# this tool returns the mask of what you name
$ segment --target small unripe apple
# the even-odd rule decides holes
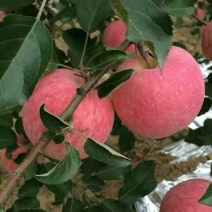
[[[125,41],[126,37],[126,26],[124,22],[120,21],[115,21],[111,23],[110,23],[106,28],[103,34],[103,43],[106,47],[119,48],[121,44]],[[133,44],[132,43],[126,51],[127,52],[134,52],[135,50],[135,45]]]
[[[8,159],[5,154],[6,154],[6,149],[2,149],[1,151],[2,163],[6,171],[11,174],[12,173],[13,173],[18,166],[18,164],[13,161],[18,158],[19,155],[23,153],[27,153],[28,152],[28,148],[20,146],[20,147],[17,148],[12,154],[12,159]]]
[[[129,80],[114,91],[111,94],[115,110],[124,125],[130,129],[133,132],[141,136],[152,139],[157,139],[169,136],[185,128],[194,120],[201,108],[204,98],[205,89],[203,77],[198,64],[188,52],[181,48],[173,46],[170,51],[165,63],[162,72],[159,67],[152,69],[147,69],[144,59],[138,56],[132,56],[121,64],[117,69],[117,72],[129,69],[133,69],[135,72]]]
[[[180,183],[168,191],[164,198],[163,199],[160,208],[160,212],[212,212],[212,207],[211,207],[198,203],[198,201],[205,193],[208,187],[211,183],[210,181],[203,179],[192,179]]]
[[[40,108],[45,102],[47,110],[57,116],[60,116],[74,98],[76,95],[76,89],[82,86],[86,82],[82,77],[76,76],[74,71],[65,69],[58,69],[56,71],[46,74],[38,83],[32,95],[29,100],[24,106],[22,112],[22,119],[25,132],[30,141],[34,144],[38,142],[42,134],[46,129],[41,121],[39,113]],[[65,141],[71,143],[79,152],[82,158],[88,157],[87,156],[84,150],[84,145],[86,141],[86,136],[99,142],[104,143],[110,134],[114,120],[114,111],[112,103],[109,97],[106,97],[102,99],[99,98],[96,90],[91,90],[76,109],[73,116],[73,126],[74,132],[68,133],[65,134]],[[56,144],[52,141],[46,148],[44,152],[47,155],[55,159],[60,160],[66,155],[66,150],[64,142],[60,144]]]
[[[212,21],[210,22],[209,22],[207,26],[205,26],[202,32],[202,39],[201,43],[202,49],[204,55],[208,60],[212,61]]]

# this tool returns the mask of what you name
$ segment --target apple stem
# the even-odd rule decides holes
[[[149,61],[149,57],[154,58],[156,60],[154,55],[151,51],[149,47],[144,43],[146,42],[138,42],[137,44],[137,48],[140,54],[144,59],[146,62],[147,66],[149,69],[154,68],[155,68],[155,64],[151,64],[150,59]]]
[[[52,139],[51,132],[47,131],[43,133],[43,134],[36,145],[31,150],[23,161],[7,181],[3,188],[1,188],[0,195],[0,204],[5,204],[9,196],[13,191],[17,183],[24,174],[26,169],[33,163],[38,156],[46,147]],[[61,116],[62,119],[66,121],[71,119],[73,115],[74,112],[83,99],[87,94],[96,84],[101,78],[103,75],[109,71],[111,67],[106,68],[92,74],[89,80],[81,87],[81,91],[83,90],[83,92],[79,92],[77,94],[73,100],[63,113]],[[130,41],[126,40],[125,40],[119,48],[119,50],[121,50],[125,51],[130,45]]]

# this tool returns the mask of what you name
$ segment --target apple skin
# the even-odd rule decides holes
[[[6,15],[4,11],[0,11],[0,21],[1,23]]]
[[[206,10],[198,7],[196,10],[197,14],[197,16],[200,20],[204,20],[204,19],[206,16]],[[197,3],[204,3],[204,0],[198,0]]]
[[[212,212],[212,207],[206,206],[199,203],[198,202],[198,201],[205,193],[207,189],[211,182],[207,180],[203,179],[192,179],[180,183],[168,191],[164,198],[163,198],[160,209],[160,212]]]
[[[123,43],[126,38],[126,26],[124,22],[120,21],[115,21],[111,23],[110,23],[106,28],[103,34],[103,43],[106,47],[119,48],[122,43]],[[130,53],[135,51],[135,45],[133,44],[131,44],[126,51],[126,52]]]
[[[129,80],[113,91],[111,95],[115,110],[124,125],[127,127],[133,132],[141,136],[152,139],[157,139],[169,136],[185,128],[194,120],[201,108],[204,98],[205,89],[203,77],[198,64],[188,52],[181,48],[173,46],[170,51],[161,74],[159,67],[152,69],[146,69],[143,58],[138,56],[132,56],[121,64],[117,69],[118,72],[128,69],[133,69],[136,71]]]
[[[207,26],[205,26],[202,32],[202,37],[201,44],[203,53],[206,58],[210,61],[212,61],[212,21],[210,22],[209,22]]]
[[[204,9],[198,8],[197,9],[197,16],[200,20],[204,20],[204,19],[206,16],[206,11]]]
[[[24,104],[22,112],[23,112],[22,119],[25,132],[30,141],[34,144],[38,142],[42,134],[46,129],[42,123],[40,117],[39,112],[41,105],[45,103],[47,110],[57,116],[60,116],[74,98],[76,95],[76,89],[82,86],[85,82],[83,78],[75,75],[76,72],[65,69],[57,69],[56,71],[46,74],[38,83],[33,93],[28,102]],[[77,108],[73,116],[73,128],[85,136],[102,143],[104,143],[110,134],[114,120],[114,109],[111,101],[109,97],[106,97],[102,99],[99,98],[96,90],[91,90],[86,96]],[[69,143],[78,150],[82,159],[88,157],[84,150],[85,138],[75,132],[65,133],[65,141]],[[57,144],[51,142],[44,151],[45,154],[54,159],[61,160],[66,154],[65,143]]]
[[[12,159],[8,159],[5,154],[6,154],[6,149],[2,149],[1,151],[2,163],[6,171],[11,174],[12,173],[14,172],[19,165],[14,162],[14,160],[18,158],[19,155],[23,153],[27,153],[28,152],[28,148],[27,147],[19,146],[12,154]],[[24,141],[25,140],[23,136],[18,136],[18,144],[22,144]]]

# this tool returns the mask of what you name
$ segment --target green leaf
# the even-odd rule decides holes
[[[150,161],[143,161],[140,163],[134,168],[130,174],[128,174],[123,183],[123,185],[119,193],[119,199],[121,202],[128,203],[132,203],[139,199],[139,198],[143,197],[148,194],[156,188],[157,184],[157,182],[155,178],[155,171],[156,165],[155,161],[148,160]]]
[[[49,171],[55,167],[55,163],[53,162],[46,162],[48,163],[36,164],[38,165],[37,170],[37,172],[35,173],[39,174],[43,174]]]
[[[89,64],[92,69],[97,71],[107,67],[119,61],[122,61],[128,59],[128,55],[124,52],[119,50],[110,50],[103,52],[99,54],[95,57],[93,59],[90,64]]]
[[[84,146],[85,151],[88,155],[94,159],[102,162],[105,163],[119,167],[123,167],[131,164],[131,160],[126,157],[115,151],[111,148],[107,146],[106,145],[95,141],[89,138],[88,138]]]
[[[22,162],[26,157],[28,153],[27,151],[27,153],[23,153],[19,154],[17,158],[15,159],[14,160],[15,163],[17,164],[21,164]]]
[[[0,116],[0,126],[2,126],[11,127],[13,124],[13,116],[10,114],[6,115],[4,115]]]
[[[204,98],[204,102],[200,111],[198,115],[199,116],[203,114],[204,114],[209,111],[212,106],[212,100],[209,98]]]
[[[91,176],[90,178],[86,179],[86,181],[84,183],[87,188],[95,192],[97,192],[101,191],[104,187],[105,184],[103,180],[100,179],[95,176]]]
[[[157,57],[160,67],[162,68],[164,64],[165,60],[172,45],[171,39],[173,27],[172,29],[172,22],[167,10],[165,6],[161,1],[157,0],[135,0],[131,1],[127,0],[122,0],[122,4],[128,13],[129,19],[127,30],[127,36],[128,40],[136,43],[140,41],[149,41],[154,44],[154,51]]]
[[[2,205],[0,205],[0,212],[4,212],[4,209]]]
[[[168,9],[171,16],[175,16],[180,17],[188,16],[192,15],[195,11],[194,4],[197,2],[194,0],[185,0],[187,1],[181,0],[165,0],[164,2]]]
[[[98,94],[99,98],[102,98],[108,95],[112,91],[119,86],[128,80],[129,80],[132,75],[134,71],[130,69],[128,70],[124,70],[124,71],[113,74],[109,79],[103,82],[103,83],[96,87],[98,90]]]
[[[97,55],[106,51],[106,48],[102,45],[94,45],[96,46],[92,46],[85,52],[84,59],[83,63],[86,68],[87,68],[90,63]]]
[[[36,180],[35,179],[31,179],[31,180],[25,182],[23,186],[19,189],[18,193],[18,197],[20,198],[27,197],[36,197],[36,196],[38,193],[40,189],[40,187],[42,184]]]
[[[79,199],[73,198],[69,198],[63,208],[62,212],[82,212],[83,210],[83,206],[81,202],[82,201],[77,200]]]
[[[18,134],[23,135],[25,131],[24,130],[22,121],[22,117],[18,117],[15,122],[15,129]]]
[[[131,168],[130,168],[131,166],[122,167],[118,167],[110,165],[107,164],[100,168],[95,172],[95,175],[99,178],[103,180],[123,180],[126,174],[130,172]]]
[[[93,159],[90,157],[87,158],[83,160],[83,161],[81,170],[83,175],[83,179],[85,180],[90,177],[93,173],[101,167],[105,165],[104,163],[98,161]]]
[[[102,211],[103,208],[99,206],[92,206],[90,207],[89,207],[83,210],[85,211],[82,212],[98,212]]]
[[[38,10],[34,4],[29,4],[31,5],[28,5],[22,8],[18,11],[18,13],[23,15],[26,16],[35,17],[36,18],[38,14]]]
[[[83,30],[72,28],[74,29],[65,30],[67,31],[63,32],[63,38],[69,48],[68,51],[69,56],[71,60],[71,63],[73,67],[78,69],[79,68],[80,62],[82,55],[87,35]],[[95,41],[95,39],[92,39],[88,38],[87,48],[88,48],[93,45],[94,45]]]
[[[77,5],[77,15],[79,23],[81,27],[85,32],[90,33],[91,33],[97,30],[103,25],[108,13],[111,9],[110,5],[108,1],[109,0],[89,0],[89,5],[87,0],[78,0]]]
[[[33,178],[35,173],[36,173],[38,166],[38,164],[35,160],[29,167],[26,171],[25,178],[26,181],[32,179]]]
[[[0,10],[6,11],[9,10],[17,9],[28,5],[33,3],[35,1],[33,0],[23,0],[19,1],[15,0],[1,0],[0,3]]]
[[[13,203],[12,210],[13,208],[13,212],[17,212],[23,209],[30,209],[28,210],[35,209],[39,209],[40,205],[39,201],[36,198],[32,197],[26,197],[18,199]]]
[[[132,206],[124,204],[116,200],[112,199],[107,199],[103,201],[102,201],[101,205],[103,206],[104,210],[104,212],[134,212],[133,208],[132,207]]]
[[[60,118],[49,112],[47,110],[45,106],[45,104],[43,104],[40,108],[40,117],[42,122],[46,128],[52,132],[57,133],[61,133],[64,129],[69,127],[69,125],[64,121]]]
[[[69,143],[64,143],[66,144],[67,154],[64,159],[59,162],[56,166],[46,173],[38,175],[35,175],[35,177],[38,181],[48,185],[57,185],[63,183],[67,181],[76,175],[78,171],[81,164],[81,162],[79,154],[77,150],[72,147]]]
[[[177,28],[182,26],[184,22],[183,17],[176,17],[176,21],[175,26]],[[185,46],[185,45],[184,44],[184,46]]]
[[[173,42],[172,44],[175,46],[177,46],[181,48],[186,50],[187,52],[188,50],[184,43],[180,42]]]
[[[20,147],[16,144],[13,146],[7,147],[6,149],[6,153],[5,154],[6,158],[11,160],[12,158],[13,151],[14,152]]]
[[[205,88],[206,90],[205,95],[206,95],[212,98],[212,73],[210,74],[209,74],[208,78],[207,76],[208,81],[209,82],[205,83]]]
[[[52,204],[56,205],[63,204],[66,202],[70,189],[71,191],[70,182],[68,181],[66,182],[61,184],[55,185],[47,185],[47,188],[52,192],[55,194],[55,202]]]
[[[134,135],[126,126],[122,125],[120,126],[114,130],[113,130],[111,134],[114,135],[119,135],[119,139],[118,139],[120,151],[123,153],[124,152],[131,150],[134,146],[136,140]]]
[[[63,142],[65,138],[63,134],[58,134],[60,135],[56,135],[53,139],[56,144],[59,144]]]
[[[12,129],[8,127],[2,127],[4,126],[0,127],[0,149],[3,149],[9,147],[18,145],[17,144],[17,138],[16,134]]]
[[[53,47],[51,35],[45,27],[42,22],[31,17],[16,15],[7,15],[4,20],[0,25],[0,95],[0,114],[11,113],[16,108],[23,105],[24,102],[29,98],[32,93],[35,86],[47,67],[51,58],[52,50]]]
[[[127,11],[126,11],[121,2],[121,0],[110,0],[110,2],[113,8],[116,12],[117,16],[126,23],[128,23],[128,19],[129,20]]]
[[[208,188],[206,192],[205,193],[198,202],[201,204],[212,207],[212,183],[211,183]]]
[[[76,4],[77,2],[77,0],[66,0],[69,2],[73,4]]]
[[[54,19],[55,21],[58,20],[66,18],[69,20],[71,20],[75,18],[76,16],[76,6],[71,5],[71,7],[66,7],[55,16]]]
[[[206,121],[205,119],[204,126],[202,127],[200,127],[194,130],[190,129],[188,134],[186,138],[185,139],[186,142],[195,144],[199,146],[208,145],[212,145],[212,119],[207,119]]]
[[[52,55],[51,59],[46,69],[49,71],[52,71],[57,69],[59,63],[57,55],[55,51],[54,51]]]

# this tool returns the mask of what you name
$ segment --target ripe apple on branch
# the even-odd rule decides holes
[[[116,71],[117,72],[129,69],[133,69],[135,73],[128,81],[112,92],[112,100],[115,110],[122,121],[131,131],[146,138],[157,139],[169,136],[187,127],[192,122],[199,112],[203,103],[205,90],[204,85],[204,80],[198,64],[188,52],[181,48],[173,46],[170,51],[162,70],[158,67],[153,69],[149,69],[147,64],[143,57],[134,55],[127,60],[120,64]],[[105,43],[108,47],[117,47],[119,40],[111,39],[117,36],[116,31],[121,24],[118,22],[114,22],[105,29],[106,34],[105,36],[109,37]],[[126,32],[126,28],[122,27],[122,37]],[[151,62],[151,63],[155,63],[155,62],[150,55]]]
[[[28,137],[33,144],[36,144],[41,136],[46,130],[45,126],[42,124],[39,111],[41,106],[45,103],[47,110],[55,115],[60,116],[71,102],[77,93],[77,89],[85,84],[85,79],[77,75],[80,74],[76,71],[65,69],[58,69],[50,73],[47,73],[38,83],[29,101],[24,105],[22,113],[23,113],[23,126]],[[82,159],[88,157],[84,150],[84,145],[88,137],[103,143],[106,141],[111,131],[114,120],[114,110],[110,98],[106,97],[102,99],[99,98],[96,90],[90,91],[77,108],[73,115],[73,119],[71,122],[72,127],[71,132],[65,132],[65,141],[71,143],[79,152]],[[58,144],[52,142],[45,148],[44,153],[48,156],[57,160],[63,159],[66,154],[65,142]]]

